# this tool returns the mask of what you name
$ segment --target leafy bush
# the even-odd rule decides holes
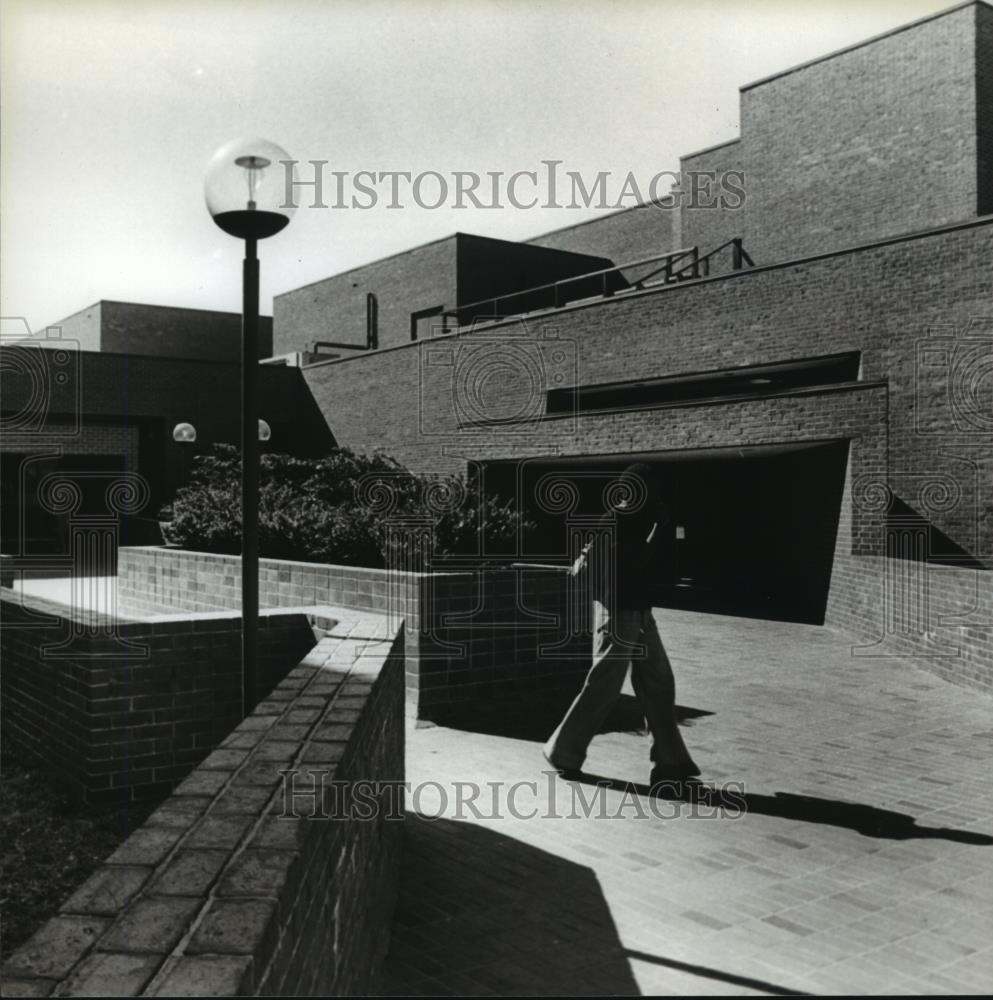
[[[340,448],[322,459],[301,459],[283,455],[264,455],[260,464],[259,518],[260,553],[263,557],[378,567],[403,564],[412,567],[418,545],[399,525],[431,530],[435,554],[477,554],[484,539],[487,554],[513,554],[520,537],[534,526],[519,514],[513,503],[483,496],[476,485],[459,477],[428,477],[415,475],[384,455],[365,456]],[[173,518],[164,530],[168,541],[191,550],[238,554],[241,544],[241,465],[239,452],[231,445],[216,445],[212,454],[197,457],[189,484],[181,488],[169,506]]]

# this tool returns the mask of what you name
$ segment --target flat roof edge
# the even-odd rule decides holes
[[[963,2],[887,30],[862,40],[824,54],[753,81],[739,87],[739,92],[742,93],[780,78],[867,46],[873,44],[886,38],[957,12],[969,7],[980,6],[991,6],[983,0],[965,0]]]
[[[680,163],[687,159],[702,155],[740,142],[742,137],[740,136],[727,140],[702,148],[680,156]]]
[[[650,287],[625,296],[602,298],[495,321],[484,328],[487,332],[521,321],[541,323],[551,316],[662,294],[674,292],[687,292],[710,283],[747,278],[757,274],[860,253],[887,246],[993,225],[993,213],[924,230],[918,230],[832,250],[731,271],[677,284]],[[331,359],[300,367],[301,372],[329,365],[345,364],[387,353],[459,338],[469,332],[464,330],[443,335],[425,340],[405,342],[347,358]]]

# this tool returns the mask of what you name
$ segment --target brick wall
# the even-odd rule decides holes
[[[608,214],[532,238],[529,242],[536,245],[580,253],[597,254],[608,258],[617,265],[661,254],[681,248],[678,209],[657,205],[646,205]]]
[[[135,426],[122,423],[105,423],[80,425],[51,421],[45,425],[46,443],[60,445],[66,455],[124,455],[127,469],[137,469],[139,452],[139,429]],[[0,438],[0,453],[14,453],[31,454],[43,450],[35,433],[4,432]],[[85,463],[80,463],[80,469],[86,469]]]
[[[679,168],[684,179],[680,211],[654,214],[645,209],[623,211],[534,238],[531,243],[611,256],[617,262],[663,251],[678,244],[710,250],[739,235],[756,263],[771,263],[954,222],[993,212],[993,9],[983,3],[965,5],[742,87],[740,138],[682,157]],[[685,189],[691,171],[743,171],[746,200],[743,209],[701,208]]]
[[[852,488],[877,480],[888,482],[895,494],[977,559],[993,559],[993,520],[989,482],[993,481],[988,422],[954,387],[971,371],[978,373],[991,355],[993,226],[984,221],[821,256],[561,310],[536,319],[522,338],[520,324],[504,323],[472,335],[385,352],[376,360],[360,358],[305,371],[307,382],[342,442],[362,450],[385,449],[418,471],[439,472],[489,459],[651,453],[666,455],[688,450],[838,439],[852,441]],[[824,390],[804,390],[748,400],[545,418],[543,389],[564,384],[585,385],[716,370],[849,351],[861,352],[861,384]],[[883,516],[865,505],[849,506],[843,514],[854,554],[880,557],[884,551]],[[495,417],[514,411],[527,415],[512,425],[466,421],[482,409],[477,398],[464,407],[467,384],[457,376],[461,367],[484,373],[486,350],[495,358],[488,387]],[[538,358],[546,383],[535,387],[528,365],[515,372],[495,363],[515,343]],[[561,345],[572,360],[557,367],[544,361],[553,345]],[[927,499],[933,483],[948,485],[950,500],[934,503]],[[389,407],[375,393],[382,384],[390,387]],[[845,585],[840,574],[832,582],[832,598]],[[568,381],[555,384],[553,376],[564,371]]]
[[[427,718],[441,711],[462,711],[503,700],[557,701],[574,694],[588,668],[589,622],[570,619],[570,597],[563,571],[546,566],[484,567],[467,560],[439,561],[440,571],[426,574],[262,559],[260,569],[260,605],[264,607],[323,605],[384,613],[392,623],[405,622],[408,713]],[[152,613],[173,606],[197,612],[237,606],[241,596],[238,557],[147,547],[123,548],[119,558],[119,597],[122,607]]]
[[[742,158],[747,172],[747,244],[758,261],[775,261],[971,218],[977,213],[976,139],[976,8],[968,5],[744,88],[741,95]]]
[[[111,301],[104,301],[102,305],[101,328],[101,351],[127,354],[240,363],[242,338],[241,313],[236,313]],[[273,318],[266,316],[259,316],[259,359],[273,355]]]
[[[842,506],[825,624],[845,630],[853,639],[852,652],[869,670],[878,658],[900,658],[954,682],[980,690],[993,691],[993,573],[963,566],[929,564],[921,559],[898,559],[875,555],[859,555],[852,537],[853,506],[876,506],[880,493],[856,490],[853,502],[852,464],[850,460]],[[927,544],[918,526],[891,525],[878,525],[879,534],[893,546],[912,551]]]
[[[375,293],[378,301],[378,340],[381,347],[402,344],[410,340],[410,313],[439,306],[454,307],[456,303],[456,237],[452,236],[342,273],[274,297],[274,354],[310,350],[314,340],[333,341],[364,346],[366,342],[367,293]]]
[[[680,223],[683,240],[687,246],[698,246],[702,254],[714,250],[733,238],[742,238],[744,249],[756,263],[768,263],[750,237],[747,220],[752,194],[750,187],[751,175],[742,142],[738,139],[682,157],[680,163],[680,173],[686,179],[681,196]],[[735,171],[740,178],[738,182],[744,190],[744,200],[738,208],[721,207],[719,200],[723,192],[720,186],[720,177],[730,171]],[[711,274],[724,273],[731,270],[732,258],[726,250],[710,259]],[[708,187],[706,179],[712,171],[719,179]],[[692,191],[690,177],[698,174],[697,189]]]
[[[118,596],[122,609],[128,613],[153,614],[172,613],[176,611],[213,612],[239,608],[241,599],[240,557],[148,546],[144,547],[120,547],[118,562]],[[345,607],[360,610],[385,611],[393,593],[390,586],[391,575],[387,570],[267,559],[261,559],[259,570],[259,598],[261,608],[317,606]]]
[[[77,340],[81,350],[186,359],[194,359],[238,363],[241,356],[241,314],[236,313],[104,300],[50,325],[52,329],[60,329],[63,337]],[[259,330],[260,358],[272,356],[272,317],[261,316]]]
[[[138,454],[138,462],[129,466],[146,477],[152,490],[147,516],[152,516],[187,476],[194,454],[208,452],[215,442],[235,443],[240,440],[240,364],[99,353],[75,350],[68,335],[63,338],[65,363],[53,369],[54,350],[3,346],[3,374],[0,401],[4,415],[4,450],[50,452],[54,443],[67,455],[97,453],[106,444],[127,444],[127,452],[115,447],[110,453]],[[272,427],[271,451],[302,455],[325,455],[333,443],[332,434],[306,387],[299,369],[277,366],[260,366],[260,414]],[[184,421],[194,424],[199,438],[194,446],[176,444],[172,438],[173,426]]]
[[[517,712],[535,708],[563,709],[577,693],[587,673],[592,641],[588,616],[589,600],[574,593],[563,569],[525,565],[502,568],[482,567],[469,573],[424,575],[416,581],[418,600],[409,600],[405,619],[408,711],[420,717],[454,721],[503,702]]]
[[[378,314],[377,341],[379,348],[398,347],[411,341],[411,313],[442,307],[447,310],[609,267],[612,261],[600,256],[565,252],[527,244],[457,233],[453,236],[320,281],[275,298],[277,351],[307,351],[316,339],[361,346],[366,345],[367,293],[376,294]],[[426,317],[417,335],[422,340],[445,325],[456,326],[454,319]],[[457,323],[468,326],[476,315],[461,313]],[[477,314],[489,317],[494,313],[487,303]],[[527,308],[526,303],[516,302],[514,309]]]
[[[848,410],[869,405],[865,394],[838,400],[813,424],[807,423],[813,403],[798,403],[803,394],[761,401],[544,419],[544,389],[701,372],[849,351],[861,351],[863,381],[886,384],[885,448],[888,474],[944,472],[964,479],[961,505],[933,512],[936,524],[972,551],[993,553],[993,522],[985,515],[976,534],[976,514],[987,500],[991,461],[987,436],[958,420],[946,371],[920,369],[920,350],[927,346],[948,347],[948,367],[976,337],[981,347],[990,337],[974,324],[989,312],[993,226],[981,223],[784,265],[766,267],[561,310],[536,319],[522,339],[519,324],[502,324],[475,335],[393,350],[375,359],[358,358],[304,371],[313,393],[342,442],[360,450],[386,449],[405,464],[424,471],[444,471],[468,459],[493,456],[574,455],[772,443],[822,434],[826,439],[844,437],[855,419]],[[532,415],[512,426],[466,424],[482,407],[468,392],[460,371],[486,372],[486,351],[494,357],[488,385],[495,415],[516,411]],[[539,362],[515,369],[496,364],[514,339]],[[557,366],[543,360],[554,343],[571,359]],[[855,478],[879,471],[878,463],[858,465]],[[390,405],[384,405],[376,387],[390,386]],[[546,385],[534,386],[532,369],[546,376]]]
[[[161,806],[3,967],[3,995],[204,996],[263,995],[358,995],[376,992],[387,948],[399,876],[403,799],[395,790],[404,780],[402,636],[372,621],[357,620],[325,637]],[[341,810],[333,782],[352,789],[359,780],[385,790],[380,809],[369,820]],[[326,796],[313,800],[314,781],[297,777],[295,809],[285,810],[282,772],[291,768],[325,777]]]
[[[233,614],[161,616],[152,621],[125,621],[75,610],[5,590],[0,591],[3,725],[5,733],[22,753],[41,762],[62,786],[86,801],[126,800],[166,793],[217,745],[241,717],[241,619]],[[304,612],[262,615],[259,636],[260,691],[268,692],[314,643],[314,633]]]

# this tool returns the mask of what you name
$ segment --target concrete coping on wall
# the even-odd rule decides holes
[[[444,568],[423,571],[399,570],[393,569],[264,557],[260,559],[260,572],[276,570],[282,567],[317,573],[335,572],[354,573],[385,581],[401,576],[411,578],[466,575],[486,570],[530,569],[553,570],[565,570],[566,566],[545,563],[531,562],[515,558],[503,559],[498,557],[458,556],[442,556],[439,560]],[[206,562],[229,562],[240,560],[238,555],[206,552],[174,546],[148,545],[144,546],[121,546],[121,551],[127,553],[148,554],[167,558],[171,555]],[[445,569],[443,564],[460,562],[465,564]]]
[[[339,900],[359,900],[384,891],[382,885],[353,884],[376,877],[376,869],[352,865],[349,826],[363,821],[348,815],[329,821],[284,816],[284,772],[313,769],[343,782],[360,779],[402,781],[402,707],[402,658],[402,630],[390,627],[383,615],[347,614],[226,739],[60,908],[59,912],[7,960],[3,968],[3,995],[210,996],[295,992],[294,962],[321,961],[321,955],[294,955],[313,894],[329,893],[336,916]],[[337,950],[339,930],[336,919],[318,927],[321,952]],[[352,990],[369,971],[340,970],[335,952],[335,986]],[[387,733],[399,749],[383,758],[379,749]],[[398,773],[371,773],[369,760],[378,753],[379,769]]]
[[[8,587],[0,587],[0,604],[9,603],[37,615],[64,619],[96,632],[100,630],[112,631],[119,635],[178,632],[184,631],[191,622],[194,630],[210,631],[222,629],[242,617],[239,610],[208,612],[178,611],[173,613],[145,614],[109,614],[77,607],[70,604],[21,592]],[[267,608],[259,610],[259,628],[278,627],[288,616],[305,615],[311,627],[322,633],[331,632],[342,618],[344,609],[323,605]],[[344,617],[351,618],[355,613],[346,611]]]

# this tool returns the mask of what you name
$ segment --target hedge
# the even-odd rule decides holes
[[[259,519],[261,557],[376,567],[399,564],[393,560],[417,558],[401,525],[420,527],[430,532],[436,554],[512,554],[535,525],[518,512],[513,503],[483,496],[474,482],[460,477],[429,477],[415,475],[388,457],[359,455],[345,448],[319,459],[302,459],[280,454],[263,454],[260,464]],[[239,450],[229,445],[216,445],[211,453],[197,457],[188,484],[181,488],[161,516],[172,520],[162,526],[166,541],[190,550],[238,554],[241,546],[241,466]]]

